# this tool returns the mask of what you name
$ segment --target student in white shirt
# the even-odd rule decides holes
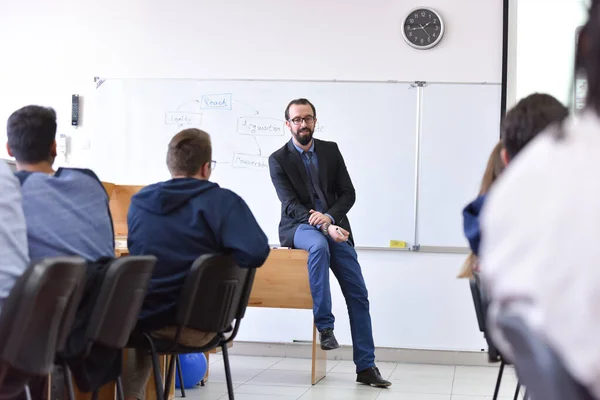
[[[482,279],[492,301],[488,322],[493,339],[502,352],[510,359],[512,350],[497,328],[496,322],[499,309],[508,309],[517,314],[555,351],[571,375],[588,389],[595,398],[600,399],[600,130],[600,1],[592,1],[589,20],[584,28],[576,61],[576,73],[585,73],[588,80],[587,106],[581,115],[554,126],[535,139],[504,172],[489,194],[482,217],[482,243],[481,247]]]

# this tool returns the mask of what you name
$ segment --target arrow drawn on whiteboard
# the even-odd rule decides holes
[[[94,81],[96,84],[96,89],[98,89],[105,81],[106,80],[99,77],[94,77]]]
[[[251,136],[253,137],[258,149],[259,155],[262,155],[262,152],[260,146],[256,137],[257,136]]]
[[[200,105],[200,101],[198,100],[191,100],[181,104],[177,109],[177,111],[181,110],[183,107],[189,104],[193,104],[193,105],[198,107],[198,109],[201,109]]]
[[[259,115],[259,111],[257,110],[253,107],[247,103],[246,103],[242,101],[237,100],[233,100],[234,102],[242,104],[254,111],[254,115]]]

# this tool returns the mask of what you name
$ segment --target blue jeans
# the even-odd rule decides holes
[[[353,356],[357,373],[375,365],[374,345],[369,307],[368,293],[357,258],[357,254],[354,248],[347,242],[337,243],[329,237],[324,235],[314,227],[307,224],[302,224],[297,228],[294,239],[294,247],[309,251],[308,263],[310,286],[313,299],[313,307],[314,321],[319,331],[328,328],[333,328],[335,319],[332,313],[332,305],[329,278],[329,272],[330,268],[338,280],[348,308],[353,346]]]

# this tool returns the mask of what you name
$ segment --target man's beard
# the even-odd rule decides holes
[[[309,128],[301,128],[295,133],[292,132],[294,137],[298,143],[299,143],[304,146],[309,144],[313,137],[313,132],[314,131]]]

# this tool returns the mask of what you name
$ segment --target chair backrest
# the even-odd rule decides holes
[[[125,346],[137,320],[153,271],[157,258],[153,256],[128,256],[119,258],[110,264],[103,278],[99,293],[86,330],[86,338],[91,342],[99,343],[107,347],[119,349]]]
[[[76,315],[85,291],[86,286],[86,282],[88,275],[87,264],[86,262],[84,277],[76,287],[68,301],[59,330],[57,344],[57,353],[64,351],[69,335],[70,335],[76,319]]]
[[[247,269],[238,267],[232,257],[218,254],[200,256],[193,264],[185,282],[183,290],[178,303],[176,320],[177,324],[187,326],[201,331],[221,333],[228,331],[236,318],[240,319],[244,316],[251,290],[255,269]]]
[[[526,386],[532,400],[590,400],[594,399],[584,387],[573,379],[554,350],[534,332],[529,328],[521,318],[504,310],[498,317],[498,326],[513,349],[515,367],[521,383]]]
[[[488,345],[488,356],[489,362],[495,362],[502,361],[502,356],[492,341],[487,332],[486,326],[487,312],[489,302],[487,297],[482,289],[480,284],[476,277],[470,280],[470,287],[475,310],[478,322],[479,329],[484,335],[484,337]]]
[[[13,288],[0,314],[0,360],[23,373],[40,376],[48,374],[52,368],[59,343],[59,334],[62,329],[70,329],[65,322],[67,309],[78,287],[83,285],[86,269],[86,262],[80,257],[62,257],[45,259],[30,266],[19,279]]]
[[[485,306],[483,302],[482,296],[479,285],[475,279],[470,279],[470,287],[474,306],[475,310],[480,331],[485,333]]]

